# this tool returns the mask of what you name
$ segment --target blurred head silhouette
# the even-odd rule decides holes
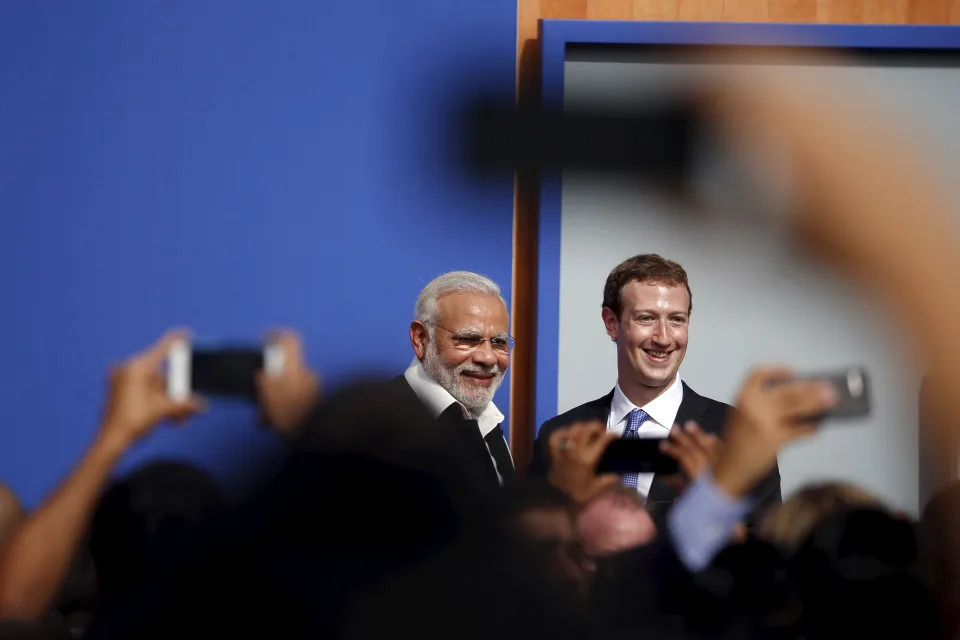
[[[602,557],[612,555],[647,544],[655,538],[657,533],[655,524],[636,491],[622,485],[615,485],[589,500],[577,516],[577,528],[586,553],[594,557]]]
[[[104,496],[94,516],[91,534],[91,551],[97,576],[100,598],[105,603],[140,586],[152,570],[163,563],[166,551],[181,548],[189,543],[203,525],[226,508],[226,500],[218,483],[206,472],[187,463],[171,461],[161,461],[148,464],[112,486]]]

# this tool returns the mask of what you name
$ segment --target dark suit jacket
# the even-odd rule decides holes
[[[572,409],[547,421],[542,425],[534,446],[533,458],[528,470],[528,475],[545,477],[549,469],[549,458],[548,443],[550,435],[557,429],[580,421],[599,420],[605,423],[610,411],[614,392]],[[729,405],[701,396],[692,390],[686,383],[682,383],[683,389],[683,398],[674,423],[681,424],[693,419],[706,433],[721,434],[725,423]],[[756,489],[754,495],[757,505],[754,511],[754,517],[767,507],[781,501],[779,470],[776,466],[771,473]],[[654,513],[660,513],[671,505],[679,495],[660,474],[654,476],[647,502]]]
[[[474,421],[466,421],[450,415],[443,415],[435,419],[402,375],[388,380],[372,382],[360,385],[318,405],[299,434],[296,444],[300,447],[330,452],[361,453],[405,466],[437,468],[443,467],[445,475],[453,474],[458,483],[462,481],[477,489],[487,491],[501,488],[486,445]]]
[[[497,489],[501,487],[496,471],[491,461],[491,454],[480,432],[475,420],[465,421],[456,416],[441,414],[436,421],[440,429],[449,431],[452,436],[451,443],[460,459],[471,467],[470,472],[475,481],[488,489]],[[416,401],[419,405],[420,400],[404,376],[400,375],[393,379],[389,384],[394,385],[399,395],[405,395],[410,402]],[[513,469],[511,460],[509,470],[501,470],[502,474],[512,476]]]

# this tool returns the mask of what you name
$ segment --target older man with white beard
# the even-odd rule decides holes
[[[500,424],[504,416],[493,403],[493,396],[503,380],[509,361],[513,340],[508,334],[509,322],[506,304],[496,283],[481,275],[471,272],[457,271],[438,276],[422,290],[416,302],[415,319],[410,325],[409,334],[415,357],[402,378],[436,418],[458,429],[469,452],[484,457],[490,481],[503,485],[512,482],[515,476],[513,462]]]
[[[403,403],[408,397],[415,407],[418,402],[428,411],[422,418],[435,418],[458,449],[453,455],[464,454],[469,467],[462,470],[491,489],[513,482],[515,475],[513,462],[500,424],[504,416],[491,401],[505,375],[513,342],[508,333],[509,322],[506,304],[496,283],[477,273],[457,271],[439,276],[427,285],[418,296],[409,334],[415,357],[403,376],[399,376],[384,386],[384,397]],[[260,402],[266,421],[282,435],[294,437],[316,417],[311,413],[320,398],[318,377],[306,364],[300,339],[294,332],[282,331],[274,334],[271,339],[283,348],[287,356],[283,372],[275,376],[261,375],[258,379]]]

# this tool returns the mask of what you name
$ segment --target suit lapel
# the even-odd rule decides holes
[[[463,411],[459,404],[453,403],[437,418],[437,422],[442,424],[454,434],[463,454],[474,463],[488,484],[499,486],[499,482],[489,452],[479,429],[477,421],[473,419],[468,419],[463,416]]]
[[[493,459],[496,463],[499,474],[503,481],[503,486],[507,486],[511,484],[515,481],[515,472],[511,455],[501,426],[497,425],[487,436],[483,438]]]
[[[707,407],[707,404],[704,398],[695,392],[682,382],[683,394],[683,398],[675,420],[675,424],[683,424],[687,421],[691,420],[699,422]]]

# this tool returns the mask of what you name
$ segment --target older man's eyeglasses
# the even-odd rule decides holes
[[[489,341],[492,350],[498,353],[509,354],[515,344],[514,338],[506,334],[497,335],[488,339],[476,332],[468,331],[455,331],[442,326],[436,323],[430,323],[435,326],[451,334],[454,345],[457,348],[466,351],[472,351],[479,348],[485,342]]]

